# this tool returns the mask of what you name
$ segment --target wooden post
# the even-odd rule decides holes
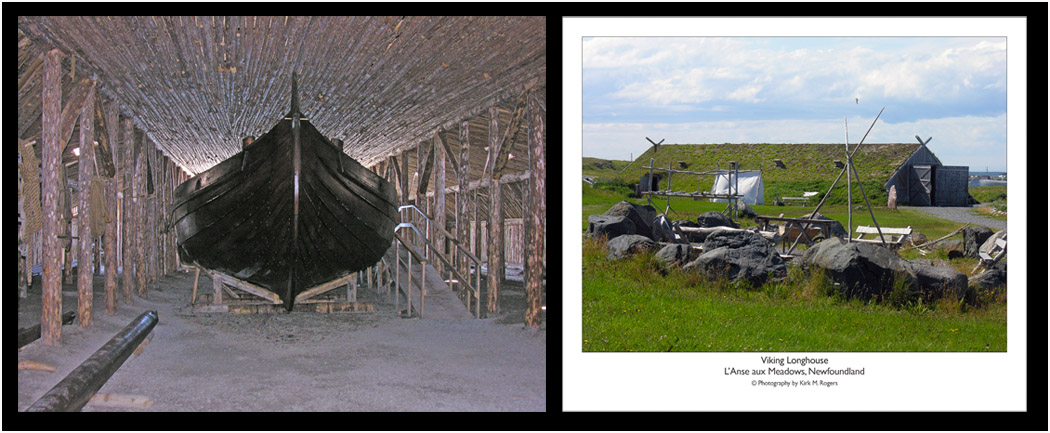
[[[91,184],[94,173],[94,121],[95,89],[93,85],[89,90],[80,114],[79,160],[78,187],[79,191],[78,214],[78,229],[79,245],[77,290],[78,294],[78,309],[77,314],[78,322],[81,328],[88,328],[92,327],[93,279],[92,269],[93,261],[92,241],[94,234],[91,227],[90,209],[90,196]]]
[[[489,196],[488,249],[488,313],[499,314],[499,302],[498,293],[503,274],[503,217],[502,188],[498,181],[493,175],[500,142],[498,114],[497,107],[490,107],[489,140],[488,162]]]
[[[457,201],[457,211],[456,216],[457,232],[460,242],[465,244],[469,251],[470,241],[469,208],[469,196],[468,187],[470,178],[469,173],[470,152],[469,131],[469,121],[465,120],[460,123],[459,130],[460,154],[459,160],[460,166],[456,168],[457,174],[458,191],[456,195]],[[470,263],[466,256],[458,253],[460,274],[469,279],[469,269]]]
[[[146,297],[146,248],[146,237],[145,233],[147,229],[146,203],[146,157],[145,136],[141,141],[137,140],[136,146],[138,147],[135,169],[133,195],[135,219],[134,229],[135,245],[133,252],[135,256],[135,277],[137,293],[140,297]]]
[[[68,184],[68,180],[64,165],[61,170],[62,186],[62,202],[61,206],[63,230],[64,228],[63,259],[64,266],[63,271],[63,284],[73,284],[72,279],[72,253],[74,238],[79,234],[73,233],[73,216],[71,212],[72,208],[72,191]]]
[[[42,187],[43,195],[42,204],[44,216],[42,242],[43,255],[42,272],[42,298],[41,337],[44,344],[55,345],[60,344],[61,334],[61,261],[62,247],[58,237],[60,229],[60,203],[62,186],[60,174],[64,169],[61,161],[62,145],[59,141],[59,127],[61,107],[61,51],[54,49],[46,53],[44,76],[42,87]]]
[[[122,296],[124,304],[132,304],[132,294],[134,286],[134,268],[133,257],[134,245],[133,214],[134,202],[133,196],[134,192],[133,186],[135,137],[133,122],[131,118],[125,118],[123,122],[123,158],[121,158],[122,172],[119,184],[118,195],[121,200],[122,213],[121,218],[121,253],[123,266],[122,281]]]
[[[436,226],[442,230],[447,230],[446,225],[446,198],[445,194],[446,176],[446,154],[444,145],[437,142],[445,140],[438,133],[435,137],[434,142],[433,158],[435,170],[434,177],[434,209],[432,213]],[[434,244],[438,250],[437,253],[447,258],[444,236],[441,235],[439,230],[433,230]],[[432,262],[439,275],[443,272],[443,263],[439,260],[433,260]]]
[[[545,100],[542,92],[533,92],[528,102],[530,171],[529,188],[529,204],[526,208],[523,224],[527,229],[527,237],[523,242],[525,249],[525,280],[526,298],[525,325],[534,328],[540,325],[540,315],[542,307],[542,276],[544,264],[546,203],[545,198],[546,165],[545,156]]]

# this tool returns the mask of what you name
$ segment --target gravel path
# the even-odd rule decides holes
[[[963,223],[967,223],[985,226],[997,231],[1006,229],[1007,221],[994,219],[975,214],[974,209],[978,206],[970,207],[923,207],[901,206],[899,208],[918,210],[937,217]]]

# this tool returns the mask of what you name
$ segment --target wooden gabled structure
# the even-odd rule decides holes
[[[43,339],[52,344],[59,343],[62,269],[71,270],[72,251],[78,251],[77,264],[84,265],[105,257],[106,279],[106,312],[148,295],[148,285],[180,266],[169,218],[174,187],[240,150],[242,139],[269,130],[271,114],[283,112],[293,71],[299,73],[303,108],[317,127],[341,142],[344,151],[375,172],[395,182],[403,204],[414,203],[473,250],[496,264],[502,256],[528,266],[530,302],[539,304],[545,253],[543,222],[545,215],[546,18],[542,17],[137,17],[19,16],[19,145],[40,162],[39,177],[25,182],[41,185],[39,200],[25,199],[26,207],[41,204],[36,232],[20,233],[22,285],[29,281],[34,265],[41,265],[44,290]],[[509,245],[495,244],[494,253],[480,253],[488,240],[501,237],[481,234],[486,227],[502,227]],[[96,215],[105,207],[105,227],[97,232],[69,222]],[[91,206],[92,184],[101,184],[103,206]],[[89,287],[78,298],[88,313],[93,309]],[[540,314],[536,308],[525,322],[538,327]],[[448,251],[446,240],[432,233],[427,236]],[[90,314],[78,314],[82,326],[90,326]],[[20,219],[20,229],[35,227],[29,220]],[[453,262],[466,267],[461,256]]]

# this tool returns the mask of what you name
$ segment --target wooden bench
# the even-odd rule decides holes
[[[979,254],[979,262],[971,273],[976,272],[979,268],[983,266],[987,269],[989,269],[999,262],[1006,254],[1007,241],[1001,238],[995,240],[995,245],[989,253],[981,252]]]
[[[882,227],[878,228],[869,226],[858,226],[855,231],[857,237],[852,241],[879,244],[883,244],[882,239],[878,238],[880,228],[886,245],[892,249],[899,248],[912,233],[912,229],[910,226],[903,228]],[[875,235],[875,239],[867,239],[863,237],[869,234]]]

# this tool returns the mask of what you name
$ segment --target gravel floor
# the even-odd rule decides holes
[[[1007,229],[1007,221],[994,219],[982,216],[974,213],[977,205],[973,207],[923,207],[899,206],[903,209],[912,209],[922,211],[928,214],[941,218],[962,223],[968,223],[976,225],[982,225],[997,231]]]
[[[188,307],[193,273],[176,272],[163,278],[146,299],[136,297],[132,306],[121,304],[115,317],[104,314],[103,276],[95,276],[94,328],[84,330],[75,324],[64,326],[60,347],[33,342],[18,352],[18,361],[35,361],[57,366],[57,372],[18,370],[18,410],[24,410],[142,311],[158,310],[160,321],[142,355],[132,355],[98,392],[142,396],[155,401],[147,411],[546,411],[545,323],[538,329],[524,328],[515,297],[523,298],[523,288],[508,284],[507,311],[488,319],[444,320],[400,319],[385,296],[372,290],[359,289],[359,300],[375,304],[376,313],[295,313],[240,315],[195,313]],[[19,301],[19,326],[39,322],[40,284],[37,277],[27,299]],[[70,285],[63,287],[63,310],[76,310],[76,288]],[[138,411],[142,410],[87,406],[84,411]],[[202,274],[202,287],[211,287],[211,281]]]

